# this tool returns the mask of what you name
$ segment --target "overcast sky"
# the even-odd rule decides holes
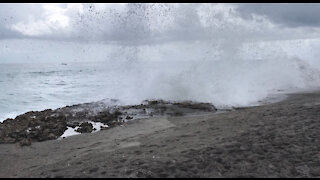
[[[218,38],[219,31],[249,34],[246,38],[277,39],[313,38],[319,36],[320,18],[320,4],[203,4],[126,4],[122,3],[114,4],[23,4],[6,4],[2,3],[0,6],[0,39],[26,38],[39,39],[47,39],[69,41],[89,41],[125,43],[137,42],[144,43],[150,43],[183,40],[188,40],[211,37]]]
[[[240,13],[246,17],[250,17],[254,14],[265,16],[274,23],[279,24],[284,26],[295,27],[320,27],[320,17],[319,19],[320,11],[320,3],[279,3],[257,4],[251,3],[253,4],[238,4],[238,9]]]

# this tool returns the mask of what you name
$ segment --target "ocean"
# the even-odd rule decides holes
[[[0,121],[11,118],[28,111],[36,111],[48,109],[53,109],[70,105],[105,100],[118,99],[117,103],[121,105],[138,104],[144,100],[159,99],[178,101],[190,100],[200,102],[208,102],[218,107],[248,106],[256,104],[271,94],[296,89],[319,87],[320,74],[318,70],[301,60],[292,58],[279,61],[275,59],[253,60],[240,59],[236,61],[225,60],[215,61],[118,61],[92,62],[44,63],[22,63],[0,64]]]
[[[150,83],[152,74],[161,74],[160,71],[165,70],[167,74],[174,71],[175,64],[168,65],[163,69],[157,69],[158,63],[144,63],[144,65],[137,63],[133,64],[127,63],[115,63],[111,64],[106,62],[69,62],[67,63],[22,63],[0,64],[0,121],[17,116],[28,111],[36,111],[48,109],[53,109],[75,104],[91,102],[108,99],[116,99],[124,105],[140,103],[145,98],[152,98],[152,96],[146,92],[144,94],[144,85]],[[161,63],[163,68],[167,63]],[[135,68],[139,64],[139,68]]]
[[[212,103],[217,107],[247,106],[256,104],[271,94],[301,89],[320,88],[320,65],[317,52],[311,50],[320,46],[320,40],[305,40],[307,45],[301,48],[299,41],[268,42],[239,45],[242,49],[228,47],[233,43],[227,43],[228,49],[215,49],[209,45],[211,41],[166,43],[159,45],[131,46],[122,46],[106,44],[64,43],[50,41],[30,40],[23,40],[10,40],[0,41],[0,45],[4,45],[8,48],[0,49],[0,121],[30,111],[44,110],[49,108],[53,109],[70,105],[109,99],[117,99],[119,103],[124,105],[140,103],[144,100],[157,99],[180,101],[187,100]]]
[[[101,85],[101,79],[97,78],[101,72],[98,64],[89,63],[57,64],[19,64],[0,64],[0,120],[3,120],[7,118],[12,118],[19,114],[33,110],[43,110],[49,108],[56,108],[83,102],[99,100],[104,97],[100,95],[103,88]]]

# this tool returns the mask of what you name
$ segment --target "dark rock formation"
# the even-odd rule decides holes
[[[91,120],[95,122],[100,122],[104,124],[110,126],[108,127],[112,127],[116,125],[120,125],[121,123],[118,119],[118,118],[122,113],[120,111],[116,110],[116,111],[112,113],[113,112],[106,111],[100,112],[98,115],[91,117]]]
[[[76,130],[77,132],[82,133],[91,133],[93,130],[93,125],[91,123],[87,122],[82,122],[84,123],[81,123],[80,127]]]
[[[181,108],[185,108],[198,110],[207,111],[217,111],[217,110],[212,104],[208,103],[196,103],[189,101],[183,101],[185,102],[173,103],[173,105],[175,105]]]
[[[67,126],[70,127],[74,128],[78,126],[79,126],[79,122],[67,122]]]
[[[134,118],[131,116],[126,116],[125,120],[126,119],[129,120]]]
[[[179,102],[173,102],[161,100],[152,100],[150,101],[144,101],[141,105],[125,106],[114,106],[108,107],[102,102],[87,103],[76,105],[68,106],[54,110],[49,109],[42,111],[31,111],[16,117],[15,119],[8,119],[1,123],[0,124],[0,143],[13,143],[20,142],[20,146],[29,145],[35,141],[40,141],[51,140],[59,138],[65,131],[69,127],[75,128],[80,125],[76,132],[85,133],[89,133],[94,130],[92,124],[87,121],[100,122],[109,126],[106,128],[102,128],[101,130],[109,129],[110,128],[121,125],[126,122],[123,120],[132,120],[143,117],[148,118],[157,115],[179,116],[190,113],[195,113],[203,111],[209,112],[215,112],[217,109],[212,104],[206,103],[198,103],[189,101]]]
[[[59,114],[55,113],[50,109],[39,112],[32,111],[16,117],[15,119],[8,119],[4,121],[4,122],[0,124],[0,143],[10,143],[21,142],[20,145],[27,145],[34,141],[41,141],[55,139],[62,135],[67,128],[66,119],[63,114]]]

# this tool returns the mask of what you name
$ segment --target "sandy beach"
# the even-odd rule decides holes
[[[165,116],[155,117],[131,121],[107,130],[98,132],[73,136],[63,139],[34,142],[29,146],[21,146],[17,143],[11,144],[0,144],[0,177],[135,177],[320,177],[320,92],[306,92],[308,93],[291,94],[283,101],[266,105],[243,108],[236,108],[232,111],[220,113],[211,112],[169,117]]]

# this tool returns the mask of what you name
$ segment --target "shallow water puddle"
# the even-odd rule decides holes
[[[82,134],[76,131],[79,127],[79,126],[74,127],[76,128],[68,127],[67,126],[67,130],[57,139],[59,140],[67,137]],[[93,125],[93,129],[94,129],[92,133],[93,133],[97,132],[101,130],[101,127],[109,127],[109,126],[104,124],[100,122],[87,121]]]

